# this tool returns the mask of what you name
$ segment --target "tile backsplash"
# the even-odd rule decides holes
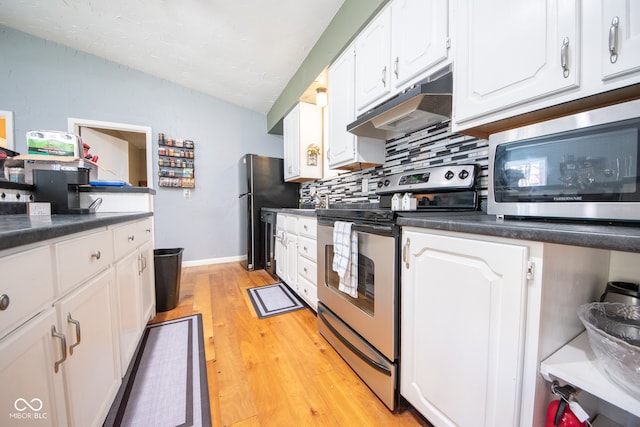
[[[332,179],[311,181],[306,182],[301,185],[301,200],[303,204],[312,203],[312,189],[320,195],[328,194],[330,204],[356,203],[378,203],[379,197],[375,194],[379,181],[388,175],[440,165],[472,163],[480,166],[480,179],[479,183],[481,200],[486,200],[488,180],[488,141],[469,136],[451,133],[450,122],[446,121],[423,129],[403,137],[387,141],[386,148],[385,163],[380,166],[357,171],[348,171]],[[367,191],[363,191],[363,179],[368,180]]]

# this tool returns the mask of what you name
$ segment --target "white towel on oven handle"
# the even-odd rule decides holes
[[[358,243],[357,232],[352,230],[352,223],[339,221],[334,222],[333,238],[334,248],[334,255],[332,267],[338,274],[340,278],[339,285],[339,290],[346,293],[354,298],[357,298],[358,269],[357,265],[358,259]]]

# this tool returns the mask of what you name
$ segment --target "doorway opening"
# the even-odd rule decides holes
[[[153,188],[152,143],[151,128],[152,127],[74,118],[68,118],[68,131],[81,136],[84,143],[90,146],[89,153],[93,156],[97,156],[98,172],[98,179],[106,181],[123,181],[135,187],[146,187]]]

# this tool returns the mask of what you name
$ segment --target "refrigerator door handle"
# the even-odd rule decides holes
[[[245,196],[249,196],[253,194],[251,192],[248,192],[240,194],[238,198],[241,198]]]

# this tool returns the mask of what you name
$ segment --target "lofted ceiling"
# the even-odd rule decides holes
[[[86,52],[201,92],[260,113],[267,113],[345,0],[0,0],[0,24],[63,45]]]

